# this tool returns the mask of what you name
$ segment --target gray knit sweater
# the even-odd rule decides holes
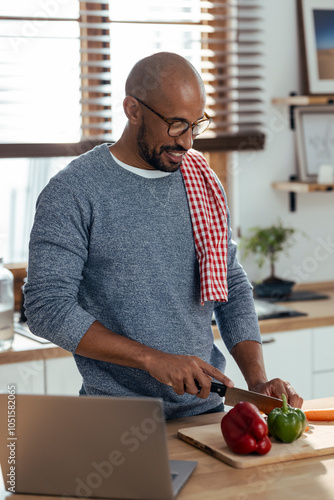
[[[180,170],[163,178],[148,179],[126,170],[115,162],[109,152],[108,145],[104,144],[77,158],[51,180],[38,199],[35,220],[31,235],[27,283],[25,287],[25,305],[29,328],[35,333],[74,353],[79,342],[93,322],[97,320],[114,332],[168,353],[196,355],[224,372],[226,360],[213,343],[211,320],[214,311],[222,338],[229,349],[242,340],[261,341],[249,282],[236,257],[236,246],[229,231],[228,260],[228,276],[229,298],[227,303],[206,302],[203,307],[200,303],[199,273],[186,194]],[[188,394],[179,396],[169,387],[157,381],[144,371],[90,359],[73,354],[87,393],[94,395],[163,397],[167,419],[202,413],[220,404],[221,398],[213,393],[205,401]]]

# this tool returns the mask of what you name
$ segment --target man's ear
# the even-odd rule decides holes
[[[128,119],[131,123],[135,125],[141,122],[141,111],[140,106],[137,100],[134,98],[130,96],[126,96],[123,102],[123,105],[124,111]]]

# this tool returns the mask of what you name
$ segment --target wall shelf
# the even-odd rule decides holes
[[[290,211],[296,211],[296,199],[298,193],[325,192],[330,192],[334,190],[334,184],[319,184],[315,182],[306,182],[298,181],[295,174],[291,176],[289,181],[279,181],[272,183],[272,187],[277,190],[284,191],[289,194],[289,199]],[[291,92],[289,96],[283,97],[276,97],[271,100],[272,104],[276,106],[279,105],[288,106],[290,114],[290,125],[291,131],[295,129],[294,107],[299,106],[326,105],[334,106],[334,95],[298,95],[294,92]]]
[[[309,105],[314,105],[327,104],[334,103],[334,95],[311,96],[305,95],[293,95],[286,97],[278,97],[272,99],[272,105],[286,105],[290,106]]]
[[[294,108],[297,106],[320,105],[334,105],[334,95],[298,95],[293,92],[289,96],[285,97],[278,97],[272,98],[272,104],[276,106],[278,105],[289,106],[290,122],[290,126],[291,130],[295,130],[295,125]]]
[[[274,189],[298,193],[306,193],[320,191],[330,191],[334,190],[334,184],[324,184],[312,183],[296,181],[281,181],[272,183],[272,186]]]
[[[273,183],[272,182],[272,187],[277,190],[288,192],[290,196],[290,211],[296,211],[296,194],[299,193],[322,192],[329,192],[334,190],[334,184],[324,184],[312,183],[296,181],[278,181]]]

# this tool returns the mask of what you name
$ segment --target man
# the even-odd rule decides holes
[[[25,288],[26,313],[31,330],[72,352],[83,378],[82,394],[163,397],[167,419],[214,411],[222,406],[220,396],[210,393],[210,382],[212,378],[231,386],[233,382],[223,374],[226,360],[213,343],[211,324],[213,311],[223,339],[237,361],[250,389],[278,397],[285,393],[290,404],[301,407],[302,400],[288,383],[278,379],[268,381],[265,373],[259,330],[249,282],[236,257],[236,245],[232,240],[224,192],[200,155],[192,149],[193,139],[209,125],[210,119],[205,113],[205,90],[201,78],[191,64],[174,53],[158,53],[139,61],[127,78],[124,110],[128,120],[121,138],[113,145],[102,145],[79,157],[52,179],[39,198],[31,237],[27,284]],[[209,228],[213,241],[217,232],[223,243],[213,243],[213,260],[208,274],[215,268],[221,280],[217,287],[219,300],[203,299],[204,280],[200,266],[194,214],[197,202],[190,202],[187,176],[200,168],[211,180],[203,192],[215,214],[223,222],[215,229]],[[216,264],[222,256],[224,264]]]

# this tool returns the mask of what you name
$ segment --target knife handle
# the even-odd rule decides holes
[[[210,392],[214,392],[218,394],[222,397],[224,397],[226,392],[227,386],[222,383],[216,382],[211,382],[211,388]]]
[[[227,386],[224,385],[224,384],[217,382],[211,382],[211,385],[210,392],[213,392],[218,394],[222,397],[224,397],[226,392]],[[199,391],[201,390],[201,387],[198,381],[195,378],[195,383]]]

